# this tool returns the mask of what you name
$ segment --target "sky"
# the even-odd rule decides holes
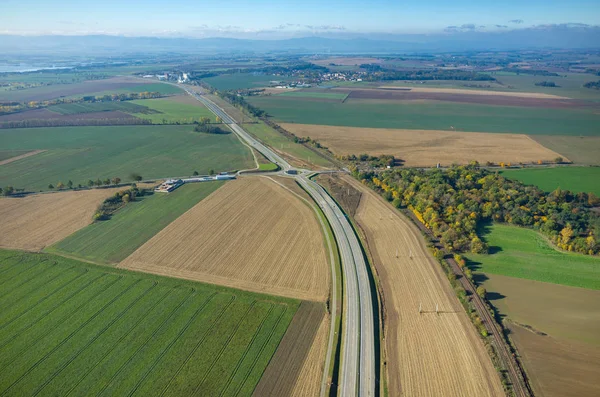
[[[0,0],[1,34],[38,35],[59,34],[70,35],[103,34],[135,36],[182,37],[240,37],[272,39],[326,34],[343,36],[374,33],[399,34],[424,34],[507,30],[568,23],[600,26],[600,0],[480,0],[476,1],[456,0],[434,0],[404,1],[400,0],[288,1],[255,0],[251,1],[224,0],[100,0]]]

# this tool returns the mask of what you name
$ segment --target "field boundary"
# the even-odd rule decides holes
[[[32,156],[45,152],[48,149],[43,149],[41,150],[35,150],[13,157],[0,161],[0,166],[11,163],[15,161],[23,159]]]

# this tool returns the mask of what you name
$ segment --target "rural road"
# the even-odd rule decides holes
[[[337,204],[320,185],[308,178],[308,172],[303,171],[295,177],[299,184],[308,192],[323,211],[331,226],[337,242],[341,259],[346,299],[343,320],[342,351],[338,387],[338,396],[375,396],[376,371],[375,355],[373,299],[369,281],[367,267],[359,241],[350,223]],[[222,109],[204,96],[185,88],[188,93],[202,103],[225,123],[244,141],[284,171],[290,170],[291,166],[283,158],[254,138],[242,128]],[[334,291],[332,306],[336,307],[335,286],[331,289]]]

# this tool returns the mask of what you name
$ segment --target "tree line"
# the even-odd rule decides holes
[[[600,199],[592,193],[575,193],[560,189],[547,193],[536,187],[525,185],[479,167],[477,161],[465,166],[455,166],[448,169],[423,170],[419,169],[393,169],[382,172],[353,170],[354,176],[381,193],[398,208],[408,208],[441,242],[449,251],[460,252],[487,253],[488,246],[478,233],[479,227],[490,221],[533,228],[546,236],[560,249],[596,256],[600,251],[598,237],[600,230],[600,219],[590,208],[600,205]]]
[[[100,205],[93,216],[93,221],[98,221],[107,220],[118,210],[129,203],[135,201],[139,197],[153,194],[152,189],[139,189],[134,183],[131,188],[117,192],[112,196],[106,199]]]

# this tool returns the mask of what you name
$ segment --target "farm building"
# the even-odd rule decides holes
[[[156,192],[171,192],[179,187],[185,183],[180,179],[170,179],[164,182],[156,188],[155,189]]]

